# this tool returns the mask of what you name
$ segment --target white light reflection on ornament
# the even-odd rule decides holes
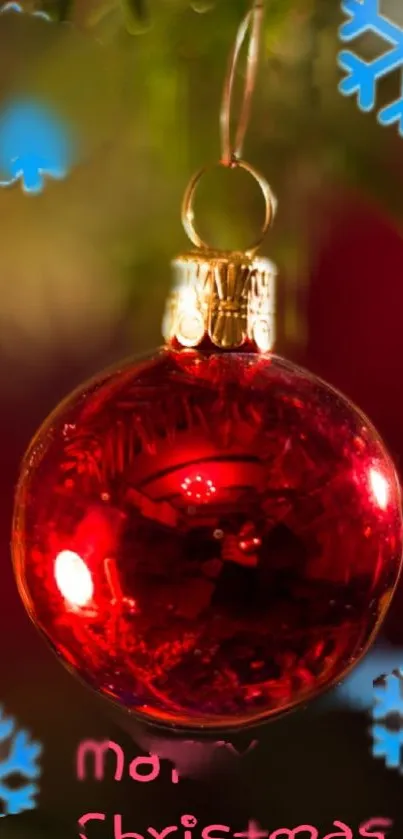
[[[382,510],[386,510],[389,498],[389,489],[388,482],[384,475],[375,468],[371,468],[369,473],[371,488],[376,501],[378,505]]]
[[[203,338],[205,331],[205,327],[203,317],[198,307],[197,293],[194,288],[187,287],[180,288],[178,306],[178,320],[177,329],[179,342],[185,346],[190,348],[196,346]]]
[[[199,503],[206,501],[212,497],[217,491],[212,480],[203,478],[205,477],[199,474],[191,478],[189,477],[185,479],[181,485],[182,489],[188,498]]]
[[[60,592],[64,598],[68,601],[71,606],[80,607],[84,607],[91,601],[94,591],[94,587],[91,574],[85,563],[77,553],[69,550],[64,550],[58,554],[55,564],[55,579]]]

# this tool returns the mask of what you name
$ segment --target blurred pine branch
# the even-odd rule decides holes
[[[186,182],[195,169],[220,157],[219,111],[228,55],[238,26],[249,5],[248,0],[53,0],[22,0],[26,8],[46,6],[54,19],[69,18],[77,27],[58,27],[12,15],[0,20],[0,98],[6,100],[16,88],[53,102],[81,133],[86,150],[84,160],[65,182],[49,185],[39,200],[28,202],[21,193],[0,193],[0,211],[4,219],[3,282],[15,274],[13,294],[4,295],[0,326],[4,339],[23,325],[23,335],[37,335],[37,344],[44,353],[56,338],[49,316],[49,276],[53,278],[54,304],[69,324],[65,331],[73,351],[105,339],[105,329],[130,328],[139,347],[157,332],[170,279],[169,261],[177,251],[189,246],[180,225],[180,205]],[[307,329],[301,298],[305,293],[312,261],[312,230],[320,244],[321,226],[329,223],[321,208],[332,194],[359,188],[399,221],[402,214],[400,195],[402,141],[394,131],[379,127],[373,115],[362,115],[353,100],[345,100],[338,91],[338,28],[342,19],[339,0],[270,0],[267,5],[262,58],[244,155],[268,177],[279,200],[279,212],[264,249],[279,264],[287,301],[283,327],[288,341],[302,342]],[[243,228],[260,226],[260,203],[243,187],[225,204],[215,183],[200,202],[200,211],[218,238],[233,241],[235,248]],[[99,275],[98,296],[90,312],[90,297],[95,294]],[[91,335],[84,325],[89,317],[92,324]],[[18,246],[23,236],[26,256]]]

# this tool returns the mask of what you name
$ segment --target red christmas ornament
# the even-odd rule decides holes
[[[26,458],[18,494],[14,536],[16,568],[25,605],[62,660],[89,684],[147,719],[182,726],[233,726],[269,717],[308,699],[339,678],[364,653],[383,615],[397,579],[401,553],[400,491],[392,463],[372,426],[346,399],[318,379],[275,356],[168,350],[104,375],[77,392],[55,412],[36,437]]]
[[[274,309],[274,271],[271,263],[250,254],[208,252],[193,228],[192,202],[198,174],[186,194],[183,215],[186,230],[200,250],[176,260],[176,283],[168,305],[164,329],[167,346],[153,356],[104,373],[74,393],[50,417],[35,438],[24,460],[16,501],[12,550],[19,588],[28,611],[64,663],[90,685],[145,721],[186,729],[229,729],[271,718],[310,699],[343,676],[365,653],[385,614],[399,574],[402,552],[402,521],[399,485],[393,465],[373,425],[345,397],[311,374],[272,354]],[[267,182],[231,153],[223,156],[223,165],[241,166],[257,177],[266,198],[266,232],[275,207]],[[249,74],[257,51],[251,49]]]

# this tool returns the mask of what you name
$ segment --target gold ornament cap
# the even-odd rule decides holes
[[[198,348],[209,339],[213,346],[223,350],[235,350],[246,346],[262,353],[272,351],[275,339],[275,299],[276,269],[273,263],[266,258],[249,256],[244,253],[226,253],[211,251],[195,251],[180,256],[173,262],[174,284],[168,299],[163,324],[163,335],[168,344],[186,348]]]

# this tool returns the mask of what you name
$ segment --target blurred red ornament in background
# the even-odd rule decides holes
[[[316,377],[273,355],[165,350],[154,356],[105,373],[77,391],[54,412],[36,436],[26,456],[17,493],[13,539],[14,564],[21,594],[29,613],[65,664],[89,685],[146,721],[188,730],[236,728],[270,718],[308,700],[340,678],[364,654],[385,613],[398,578],[402,551],[400,492],[393,464],[373,426],[348,400]]]

